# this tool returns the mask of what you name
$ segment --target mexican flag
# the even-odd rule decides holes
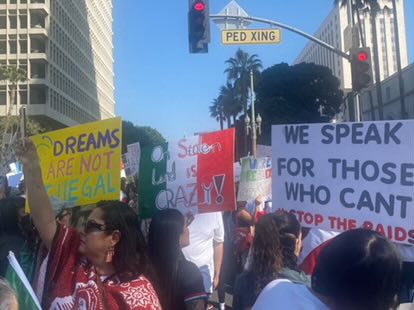
[[[234,143],[235,133],[234,129],[197,135],[177,141],[167,143],[142,149],[139,171],[139,204],[142,218],[151,218],[156,211],[168,208],[176,208],[185,214],[190,211],[194,214],[199,213],[234,210],[235,206],[234,164]]]
[[[42,309],[38,300],[27,278],[17,260],[13,252],[9,252],[8,258],[9,264],[6,274],[6,279],[10,285],[16,293],[19,305],[19,309]]]

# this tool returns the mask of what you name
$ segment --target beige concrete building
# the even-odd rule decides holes
[[[112,0],[0,0],[0,65],[16,65],[27,70],[28,81],[18,85],[17,99],[18,105],[27,105],[28,114],[36,117],[46,124],[54,127],[69,126],[114,116],[114,88],[112,10]],[[0,82],[0,116],[5,114],[10,103],[10,86],[5,82]]]
[[[378,0],[381,8],[376,19],[376,23],[378,42],[380,69],[380,79],[382,80],[397,72],[397,63],[396,56],[392,5],[392,1],[388,0]],[[314,35],[318,38],[343,51],[348,52],[352,44],[351,20],[350,10],[348,6],[340,6],[338,3],[331,11]],[[329,67],[334,75],[340,80],[342,89],[346,91],[351,89],[351,71],[349,62],[343,58],[324,48],[310,41],[296,59],[294,63],[302,63],[300,62],[314,63]],[[401,57],[401,67],[407,66],[408,62],[405,25],[404,10],[404,0],[397,0],[397,10]],[[368,12],[360,13],[362,31],[366,41],[366,45],[371,48],[371,56],[373,46],[370,16]],[[375,76],[375,72],[373,72],[373,77]]]
[[[397,73],[381,81],[382,87],[383,109],[384,119],[389,120],[396,120],[402,118],[401,111],[400,89],[398,79],[398,75]],[[404,83],[404,87],[405,109],[407,114],[406,117],[410,119],[414,119],[414,64],[410,64],[410,65],[402,69],[402,75]],[[378,111],[378,104],[375,85],[361,93],[361,102],[360,104],[362,112],[362,120],[366,121],[371,120],[379,120]]]

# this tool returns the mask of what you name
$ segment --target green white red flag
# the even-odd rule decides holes
[[[221,131],[197,135],[174,142],[167,143],[142,149],[139,173],[139,204],[142,219],[152,217],[157,210],[169,208],[175,208],[184,213],[190,212],[194,214],[199,213],[234,210],[235,206],[234,165],[234,143],[235,133],[233,129]]]
[[[6,279],[10,286],[12,287],[16,294],[19,305],[19,309],[42,309],[38,300],[26,276],[18,262],[13,252],[9,252],[8,258],[9,264],[8,268],[6,272]]]

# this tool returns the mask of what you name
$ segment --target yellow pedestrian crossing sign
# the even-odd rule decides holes
[[[253,44],[275,44],[280,43],[281,40],[280,29],[238,29],[234,30],[223,30],[221,34],[221,40],[223,45]]]

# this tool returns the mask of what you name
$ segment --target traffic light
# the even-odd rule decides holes
[[[364,47],[366,48],[352,48],[350,51],[350,55],[352,79],[352,89],[357,92],[364,88],[371,86],[373,84],[370,48]]]
[[[209,4],[208,0],[189,0],[188,24],[189,40],[189,47],[190,53],[208,53],[208,44],[210,41],[210,32],[209,9]]]

